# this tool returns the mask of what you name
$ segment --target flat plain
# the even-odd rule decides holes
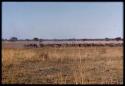
[[[2,48],[2,83],[5,84],[123,84],[123,47],[115,46],[117,47],[110,47],[106,46],[98,47],[95,46],[91,47],[46,47],[48,46],[41,48]]]

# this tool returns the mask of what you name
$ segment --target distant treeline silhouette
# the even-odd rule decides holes
[[[2,38],[3,41],[7,41],[5,40],[10,41],[104,41],[107,40],[105,41],[115,40],[117,41],[124,40],[120,37],[113,38],[109,38],[97,39],[74,39],[76,38],[68,39],[40,39],[36,37],[35,37],[32,39],[19,39],[16,37],[12,37],[9,39],[4,39]]]

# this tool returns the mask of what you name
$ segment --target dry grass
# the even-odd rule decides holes
[[[121,47],[64,47],[60,48],[44,47],[45,48],[21,49],[11,49],[3,48],[2,51],[2,83],[5,84],[122,84],[123,82],[123,48]]]

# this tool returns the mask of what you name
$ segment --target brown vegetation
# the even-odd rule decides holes
[[[2,51],[2,83],[5,84],[54,84],[122,84],[123,82],[123,51],[122,47],[112,47],[104,46],[100,47],[96,46],[97,47],[92,46],[94,47],[53,47],[33,48],[14,48],[3,48]]]

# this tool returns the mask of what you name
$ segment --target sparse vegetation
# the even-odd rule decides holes
[[[122,47],[108,47],[104,46],[102,47],[62,47],[58,48],[54,47],[32,48],[28,49],[22,48],[14,48],[16,49],[8,48],[3,48],[2,51],[2,83],[5,84],[122,84],[123,82],[123,51]]]

